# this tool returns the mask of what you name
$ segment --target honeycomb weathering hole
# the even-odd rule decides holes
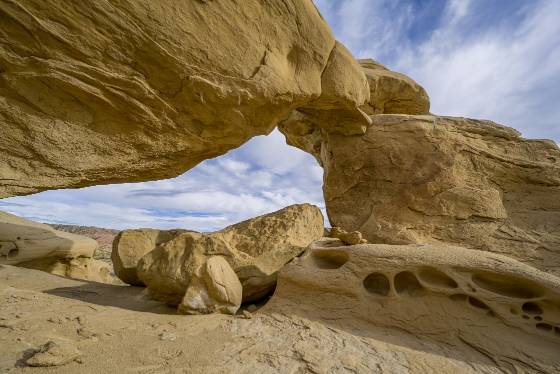
[[[543,331],[551,331],[553,330],[553,326],[549,325],[551,324],[543,323],[538,323],[537,325],[536,323],[536,328]]]
[[[390,286],[389,279],[383,274],[375,272],[375,273],[370,274],[364,279],[363,284],[366,290],[371,293],[382,296],[387,296],[390,290]]]
[[[486,310],[490,310],[490,308],[483,302],[478,299],[471,296],[469,296],[468,299],[469,304],[476,308]]]
[[[525,313],[533,315],[539,315],[543,313],[543,311],[541,307],[537,304],[532,302],[527,302],[522,305],[522,309]]]
[[[468,296],[464,294],[455,294],[450,296],[450,299],[454,301],[463,301],[467,300]]]
[[[446,288],[457,288],[458,285],[455,280],[454,280],[446,274],[436,269],[427,267],[420,270],[418,274],[419,279],[423,282],[427,284],[435,287]]]
[[[493,293],[512,298],[529,299],[543,296],[544,292],[543,288],[539,285],[526,279],[513,276],[500,275],[491,273],[481,273],[473,275],[472,280],[477,286]]]
[[[424,289],[416,277],[412,272],[405,271],[400,273],[395,276],[394,281],[395,289],[398,294],[406,294],[410,296],[416,295]]]
[[[17,249],[12,249],[8,252],[7,257],[8,259],[13,258],[18,256],[19,252],[20,251],[16,248]]]
[[[349,261],[349,255],[346,251],[340,250],[322,250],[318,251],[314,251],[312,254],[312,258],[315,265],[316,266],[321,269],[337,269],[343,266],[347,262]]]

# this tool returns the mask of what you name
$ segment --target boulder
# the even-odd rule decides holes
[[[197,274],[192,276],[183,299],[178,307],[178,312],[186,314],[208,314],[212,313],[235,314],[241,305],[242,297],[242,286],[236,274],[233,270],[228,262],[221,256],[215,256],[208,258]]]
[[[410,78],[403,74],[389,70],[384,66],[377,62],[371,59],[360,59],[359,62],[367,78],[369,84],[370,94],[369,100],[360,108],[366,113],[370,115],[377,114],[410,114],[414,115],[425,114],[429,114],[430,104],[429,96],[423,87]]]
[[[210,257],[221,256],[226,260],[237,275],[243,287],[243,302],[258,300],[274,289],[277,273],[283,266],[301,253],[309,243],[322,237],[323,231],[323,219],[320,209],[309,204],[301,204],[287,207],[278,211],[235,224],[215,233],[207,233],[185,232],[158,246],[141,258],[137,267],[138,278],[144,283],[155,298],[173,305],[180,304],[190,284],[191,280],[199,271]]]
[[[349,126],[361,128],[369,120],[358,109],[369,96],[367,82],[358,64],[341,44],[336,42],[330,29],[310,0],[247,1],[242,3],[215,1],[165,1],[76,2],[70,5],[64,0],[50,0],[47,7],[42,0],[0,3],[2,42],[0,48],[0,198],[34,193],[42,190],[162,179],[179,175],[202,161],[225,153],[255,136],[269,133],[278,122],[300,107],[327,118],[340,107]]]
[[[179,234],[188,230],[165,230],[149,229],[137,229],[125,230],[118,233],[113,242],[111,257],[115,273],[123,282],[132,285],[144,285],[138,278],[136,271],[137,264],[142,257],[159,245],[170,240]]]
[[[367,240],[363,239],[362,235],[359,231],[347,232],[339,227],[332,227],[328,234],[328,237],[339,239],[343,243],[346,245],[351,245],[362,244],[367,243]]]
[[[281,270],[276,290],[271,300],[261,309],[260,313],[284,313],[323,322],[340,329],[350,329],[360,336],[377,336],[400,345],[412,336],[422,340],[428,346],[430,340],[458,352],[468,348],[482,353],[502,369],[520,367],[532,368],[528,372],[554,372],[558,370],[558,350],[560,346],[560,278],[499,254],[456,247],[436,245],[402,245],[368,244],[345,246],[337,239],[325,239],[312,244],[306,252]],[[523,352],[521,361],[518,352]]]
[[[56,230],[48,225],[35,222],[4,212],[0,212],[0,264],[16,265],[25,262],[37,259],[51,258],[54,259],[83,257],[91,258],[98,246],[95,240],[82,236]]]
[[[372,116],[373,124],[364,136],[344,137],[331,134],[323,143],[324,193],[330,223],[349,231],[360,231],[369,242],[396,244],[445,242],[482,250],[505,254],[543,270],[560,274],[560,150],[553,141],[524,139],[513,129],[487,121],[448,117],[393,115]]]

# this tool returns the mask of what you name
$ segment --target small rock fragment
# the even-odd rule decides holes
[[[339,227],[333,227],[330,231],[330,237],[337,238],[342,241],[346,245],[350,245],[363,244],[367,243],[367,240],[363,239],[361,232],[357,231],[347,232],[343,229]]]
[[[26,361],[27,366],[40,367],[59,366],[64,365],[77,359],[81,354],[75,346],[69,342],[59,342],[49,341],[41,346],[37,352]]]
[[[165,341],[174,341],[178,338],[177,337],[175,334],[168,332],[164,332],[160,334],[159,335],[160,340]]]

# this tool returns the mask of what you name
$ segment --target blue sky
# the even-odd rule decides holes
[[[409,75],[426,88],[431,98],[433,114],[489,119],[519,129],[527,138],[548,138],[560,141],[560,0],[315,0],[316,4],[338,38],[359,58],[374,58],[392,69]],[[153,182],[90,187],[78,190],[49,191],[34,195],[0,200],[0,209],[38,221],[101,226],[121,229],[134,227],[185,228],[203,231],[217,230],[229,224],[295,203],[308,202],[324,207],[322,196],[322,170],[311,156],[286,145],[282,135],[275,131],[267,137],[256,137],[241,147],[217,159],[207,160],[183,175],[173,179]]]

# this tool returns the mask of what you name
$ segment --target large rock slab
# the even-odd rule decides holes
[[[188,231],[186,230],[162,230],[145,228],[143,229],[132,229],[119,232],[113,241],[112,247],[111,258],[115,273],[123,282],[132,285],[144,285],[138,278],[136,268],[139,261],[145,254],[151,251],[157,246],[172,239],[181,233]]]
[[[114,283],[118,281],[114,276],[109,265],[92,257],[98,246],[96,241],[87,237],[66,232],[56,230],[50,226],[32,221],[4,212],[0,212],[0,264],[15,265],[32,269],[42,270],[49,273],[67,277],[105,283]]]
[[[323,236],[323,217],[319,208],[309,204],[291,205],[278,211],[235,224],[217,232],[207,234],[192,232],[181,233],[172,239],[156,247],[141,258],[137,266],[138,277],[148,288],[153,296],[170,304],[176,305],[180,304],[194,275],[197,275],[207,259],[214,256],[222,256],[236,273],[242,285],[244,302],[258,300],[275,288],[277,273],[284,265],[302,252],[312,242]]]
[[[45,257],[20,263],[16,266],[32,269],[39,270],[52,274],[64,277],[102,283],[113,284],[124,284],[113,274],[113,268],[106,262],[92,258],[87,257],[65,258],[57,258]]]
[[[559,370],[558,353],[560,346],[560,278],[546,273],[502,255],[457,247],[430,245],[409,245],[403,246],[376,244],[345,246],[337,239],[326,239],[312,244],[307,252],[281,270],[275,295],[264,308],[262,312],[281,312],[330,323],[334,320],[337,326],[352,329],[362,336],[370,336],[377,330],[377,336],[393,337],[395,341],[406,342],[410,335],[429,341],[434,340],[460,353],[466,347],[483,353],[492,362],[504,371],[555,372]]]
[[[269,133],[278,122],[298,107],[332,111],[340,105],[349,117],[356,112],[352,124],[368,120],[357,109],[369,95],[367,83],[357,63],[335,39],[311,0],[246,1],[242,3],[217,1],[165,1],[76,2],[70,5],[64,0],[50,0],[47,7],[42,0],[27,0],[0,3],[0,134],[0,198],[52,189],[161,179],[179,175],[203,160],[223,154],[255,136]]]
[[[369,242],[397,244],[446,242],[477,249],[506,254],[538,268],[560,274],[560,150],[553,141],[524,139],[513,129],[487,121],[447,117],[392,115],[371,116],[373,123],[364,136],[344,137],[331,134],[323,141],[324,193],[329,219],[333,226],[339,226],[348,231],[359,230]]]
[[[16,265],[20,263],[42,258],[71,258],[84,257],[91,258],[98,246],[96,241],[87,237],[56,230],[47,225],[28,220],[5,212],[0,212],[0,264]]]

